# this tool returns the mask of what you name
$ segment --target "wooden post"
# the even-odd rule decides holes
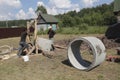
[[[38,33],[37,28],[37,19],[35,19],[34,27],[35,27],[34,33],[34,37],[35,45],[36,52],[38,55],[38,50],[37,46],[39,45],[36,44],[37,38],[37,31]]]
[[[32,26],[34,29],[33,36],[33,40],[32,44],[33,42],[33,46],[32,49],[27,53],[30,54],[31,54],[34,49],[36,49],[36,53],[38,53],[38,50],[36,42],[37,40],[37,31],[38,33],[37,28],[37,19],[33,20],[35,21],[27,22],[27,29],[28,29]]]
[[[120,16],[117,16],[117,22],[120,22]]]
[[[27,21],[27,30],[28,30],[30,25],[29,21]]]

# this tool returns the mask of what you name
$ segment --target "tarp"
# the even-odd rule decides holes
[[[109,39],[114,39],[115,41],[120,43],[120,23],[115,23],[117,24],[114,24],[108,28],[105,34],[105,36]]]

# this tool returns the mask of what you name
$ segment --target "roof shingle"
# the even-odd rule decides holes
[[[38,24],[51,24],[56,23],[57,24],[58,23],[58,19],[51,15],[45,14],[40,14],[38,18]]]

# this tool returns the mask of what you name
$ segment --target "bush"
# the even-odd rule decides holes
[[[45,34],[47,34],[48,30],[45,30],[45,31],[42,29],[38,31],[38,35]]]
[[[104,34],[107,28],[108,27],[102,26],[90,26],[88,30],[87,31],[88,33],[95,34]]]
[[[60,28],[56,30],[57,33],[61,33],[63,30],[63,28],[62,27],[58,27]]]
[[[57,35],[58,33],[61,34],[104,34],[107,28],[106,26],[89,26],[86,24],[81,24],[81,26],[79,25],[76,27],[63,27],[65,28],[61,27],[57,30],[56,31]],[[38,32],[39,36],[41,34],[47,34],[48,30],[45,31],[41,30],[39,31]]]
[[[88,28],[88,24],[84,23],[83,24],[76,26],[80,29],[78,30],[87,30]]]

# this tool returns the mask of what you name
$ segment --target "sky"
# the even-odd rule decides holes
[[[41,6],[41,5],[45,7],[46,9],[48,14],[54,15],[66,13],[70,11],[72,11],[76,10],[77,12],[84,8],[88,8],[93,7],[106,3],[106,4],[110,4],[110,3],[115,0],[0,0],[0,21],[9,20],[14,20],[25,19],[36,18],[37,14],[36,16],[35,10],[37,9],[37,6]]]

